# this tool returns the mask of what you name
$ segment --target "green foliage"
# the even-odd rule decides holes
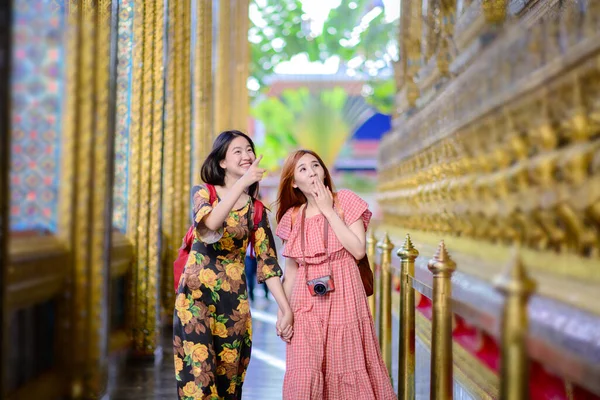
[[[331,90],[311,94],[307,88],[303,88],[296,90],[285,90],[280,98],[270,97],[259,103],[252,111],[253,116],[262,122],[265,128],[265,140],[257,145],[259,154],[264,154],[265,167],[270,170],[275,170],[279,168],[280,161],[293,149],[299,147],[316,150],[327,165],[331,165],[335,160],[341,148],[346,141],[352,130],[346,113],[347,109],[348,96],[342,88],[337,87]]]
[[[370,9],[373,0],[363,0],[343,1],[339,7],[331,10],[320,35],[314,36],[310,29],[310,23],[302,9],[302,2],[298,0],[253,0],[252,6],[256,7],[264,22],[264,26],[251,25],[250,33],[252,61],[250,73],[262,84],[264,77],[272,73],[275,66],[283,61],[287,61],[297,54],[306,53],[310,61],[324,61],[333,56],[339,56],[342,62],[353,60],[355,70],[374,77],[384,68],[389,67],[391,56],[388,51],[390,45],[396,41],[397,25],[399,21],[386,22],[383,11],[366,26],[361,26],[361,20]],[[357,8],[349,8],[353,2]]]

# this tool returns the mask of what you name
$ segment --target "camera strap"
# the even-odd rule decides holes
[[[303,262],[305,270],[305,281],[308,281],[308,275],[307,266],[305,258],[305,226],[306,212],[307,204],[303,205],[301,220],[301,249],[303,258]],[[329,276],[332,276],[332,271],[331,262],[328,249],[328,233],[329,225],[328,221],[324,216],[324,245],[327,257],[327,260],[329,268]]]

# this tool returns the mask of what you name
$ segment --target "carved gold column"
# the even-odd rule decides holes
[[[380,339],[382,356],[388,370],[391,374],[391,340],[392,332],[391,319],[392,319],[391,310],[391,253],[394,247],[393,243],[391,242],[386,232],[384,239],[377,245],[382,252],[381,259],[381,281],[382,279],[380,299],[381,304],[380,323]]]
[[[369,263],[374,277],[375,279],[376,273],[375,269],[376,265],[376,246],[377,244],[375,234],[371,229],[367,238],[367,254],[369,259]],[[376,316],[376,298],[378,289],[374,286],[374,291],[373,295],[369,297],[369,307],[374,320],[375,320]]]
[[[233,90],[232,97],[236,103],[235,128],[246,132],[248,129],[249,103],[249,98],[247,88],[247,81],[249,73],[250,57],[250,50],[248,38],[249,22],[249,0],[231,0],[236,2],[235,12],[237,29],[235,38],[236,44],[231,47],[236,49],[235,60],[235,71],[236,81]]]
[[[110,269],[110,235],[105,234],[111,227],[112,181],[112,169],[107,160],[112,160],[114,141],[114,108],[110,107],[114,100],[114,92],[111,88],[110,73],[116,61],[115,56],[111,51],[111,36],[117,32],[112,23],[111,16],[117,6],[109,0],[87,0],[82,2],[71,2],[68,6],[69,39],[67,46],[67,100],[65,104],[63,153],[63,170],[61,196],[60,223],[59,234],[73,254],[73,267],[68,296],[72,311],[71,316],[69,346],[80,350],[68,358],[73,374],[71,382],[71,397],[76,398],[96,398],[103,394],[107,377],[108,317],[108,284]]]
[[[399,353],[398,384],[398,398],[409,400],[415,398],[415,293],[412,283],[412,279],[415,274],[415,261],[419,254],[418,250],[414,246],[409,235],[407,233],[405,241],[397,253],[401,260],[401,280],[399,333],[400,337]]]
[[[214,134],[213,123],[213,104],[212,87],[213,83],[212,68],[212,41],[213,37],[212,32],[213,17],[211,0],[197,0],[197,13],[196,44],[194,66],[195,67],[194,74],[195,78],[194,87],[194,116],[193,143],[194,147],[192,175],[192,182],[200,182],[200,168],[204,159],[209,152],[211,147]]]
[[[217,67],[215,73],[215,90],[214,94],[215,104],[214,113],[215,135],[224,130],[232,128],[231,114],[231,75],[230,68],[232,60],[230,51],[231,41],[231,26],[228,24],[231,19],[231,5],[230,0],[219,0],[218,7],[219,11],[218,24],[217,51]]]
[[[135,2],[134,33],[135,47],[134,54],[134,65],[141,66],[139,74],[134,76],[132,99],[132,119],[131,132],[132,154],[131,188],[129,202],[131,208],[130,213],[129,234],[134,242],[136,257],[133,276],[133,301],[134,346],[135,354],[139,356],[152,356],[157,346],[157,310],[159,299],[159,288],[158,284],[160,260],[159,233],[160,198],[162,177],[161,170],[162,149],[163,85],[163,47],[164,1],[146,2],[140,0]]]
[[[175,213],[174,209],[175,203],[174,197],[175,191],[175,166],[177,161],[176,150],[176,122],[180,114],[176,112],[177,108],[176,95],[179,87],[176,78],[177,72],[178,38],[175,32],[179,29],[179,22],[176,2],[168,2],[168,47],[165,109],[164,142],[165,149],[173,149],[164,152],[163,161],[163,185],[162,234],[164,256],[163,263],[163,311],[165,323],[169,319],[169,315],[172,311],[173,299],[173,274],[169,272],[169,267],[175,258],[176,250],[179,243],[175,234]]]
[[[436,64],[441,76],[447,76],[449,73],[449,67],[452,61],[451,47],[454,28],[454,20],[456,9],[456,0],[439,0],[439,11],[440,33],[436,40],[437,51]]]
[[[415,81],[418,73],[422,65],[421,42],[422,30],[422,1],[407,1],[402,4],[406,3],[406,7],[403,11],[402,15],[406,15],[406,20],[408,27],[408,34],[406,38],[407,62],[407,74],[406,78],[407,100],[410,107],[414,107],[419,96],[419,89]]]
[[[433,275],[433,304],[432,327],[431,360],[431,381],[430,392],[432,400],[441,400],[452,399],[453,395],[452,348],[452,321],[451,298],[451,277],[456,268],[455,262],[450,257],[442,240],[435,255],[428,263],[428,267]]]
[[[400,0],[398,3],[401,17],[399,23],[397,38],[398,48],[398,61],[394,63],[394,75],[397,93],[401,92],[403,88],[406,76],[407,63],[406,56],[406,42],[404,38],[406,29],[406,18],[403,17],[402,10],[404,4],[408,0]],[[398,117],[401,112],[400,108],[400,104],[397,103],[395,108],[394,117]]]
[[[505,273],[496,280],[496,288],[506,297],[502,315],[501,342],[501,359],[500,398],[515,400],[528,399],[529,377],[529,367],[526,344],[528,329],[528,319],[527,304],[530,296],[537,286],[527,273],[517,252],[512,262]]]
[[[0,132],[4,132],[0,137],[0,324],[0,362],[2,366],[0,377],[0,398],[6,398],[6,374],[8,363],[6,350],[9,344],[7,340],[7,305],[6,291],[8,258],[9,208],[10,199],[9,188],[10,150],[11,126],[10,122],[11,72],[12,44],[11,40],[12,18],[12,2],[5,2],[0,5],[0,50],[5,56],[0,61],[0,75],[4,77],[0,84],[0,103],[4,105],[0,110]]]
[[[508,3],[508,0],[482,0],[482,6],[485,18],[489,23],[498,24],[504,22],[506,15]]]

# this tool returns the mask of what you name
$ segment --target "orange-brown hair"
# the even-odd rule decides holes
[[[300,189],[293,187],[294,179],[294,173],[297,163],[304,155],[309,154],[313,155],[318,161],[324,170],[325,177],[324,181],[324,185],[334,192],[333,183],[328,169],[319,155],[312,151],[304,150],[298,150],[291,154],[287,157],[282,168],[281,177],[277,200],[278,208],[276,216],[276,222],[280,221],[288,209],[300,206],[308,201]]]

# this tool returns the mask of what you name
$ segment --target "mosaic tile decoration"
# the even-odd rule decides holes
[[[63,1],[51,0],[15,0],[14,5],[13,37],[12,96],[12,132],[10,178],[11,199],[10,210],[10,230],[15,231],[24,231],[33,230],[49,232],[55,232],[57,227],[57,207],[60,171],[60,162],[61,120],[63,107],[65,10]]]
[[[130,116],[132,69],[133,27],[134,0],[119,0],[118,33],[117,93],[116,107],[117,105],[115,148],[115,170],[113,196],[113,227],[125,233],[127,226],[127,217],[129,142]]]

